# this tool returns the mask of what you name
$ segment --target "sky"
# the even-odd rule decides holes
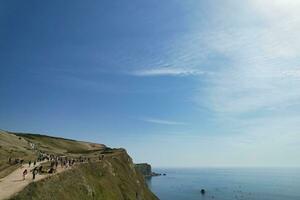
[[[147,162],[156,167],[175,167],[270,166],[300,166],[300,0],[212,0],[208,1],[200,0],[133,0],[129,1],[117,0],[112,1],[96,0],[83,1],[77,0],[12,0],[8,1],[0,0],[0,128],[11,131],[40,133],[56,136],[101,143],[114,147],[122,147],[126,149],[135,162]]]

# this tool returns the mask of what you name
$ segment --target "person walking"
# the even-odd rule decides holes
[[[35,177],[37,172],[37,168],[36,167],[32,170],[33,180],[35,180]]]
[[[31,159],[29,162],[29,168],[31,165]]]
[[[27,170],[26,168],[23,172],[23,181],[24,181],[27,174]]]
[[[41,164],[38,169],[38,173],[41,174],[42,174],[43,168],[43,166]]]

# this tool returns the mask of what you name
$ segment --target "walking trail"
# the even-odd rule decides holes
[[[21,191],[28,185],[32,182],[35,182],[56,174],[64,171],[71,168],[72,167],[64,168],[60,167],[59,165],[57,169],[56,168],[56,173],[52,174],[37,174],[34,181],[33,179],[32,181],[32,173],[30,172],[34,167],[32,164],[29,168],[28,164],[24,164],[19,168],[17,169],[7,176],[1,179],[0,180],[0,200],[8,199],[17,193]],[[23,172],[26,168],[28,172],[26,176],[25,180],[23,180]],[[44,162],[39,162],[35,165],[38,166]]]

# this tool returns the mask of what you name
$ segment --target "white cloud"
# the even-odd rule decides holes
[[[169,125],[186,125],[186,123],[182,122],[172,121],[159,119],[149,118],[145,118],[147,119],[142,119],[143,121],[156,124]]]
[[[196,66],[203,66],[212,67],[212,69],[202,68],[206,71],[213,72],[214,76],[207,76],[204,85],[203,80],[199,78],[199,90],[194,94],[199,105],[208,107],[213,113],[213,125],[224,132],[214,134],[214,127],[209,130],[192,130],[190,134],[184,133],[180,135],[168,134],[153,138],[162,155],[166,157],[166,165],[183,163],[196,166],[203,165],[219,166],[224,165],[251,166],[300,166],[300,161],[298,157],[300,138],[299,112],[300,108],[300,16],[300,1],[294,0],[253,0],[243,1],[225,0],[223,4],[214,5],[221,8],[210,17],[206,16],[205,21],[211,25],[204,27],[196,20],[190,22],[189,32],[170,45],[173,55],[170,60],[174,61],[174,66]],[[142,71],[141,75],[177,75],[186,74],[183,69],[172,72],[165,70],[153,69]],[[183,144],[189,144],[180,152],[181,156],[170,158],[173,154],[165,148],[165,141],[174,146],[179,146]],[[153,119],[147,119],[150,123],[173,124],[168,121]],[[202,152],[200,158],[188,152]],[[235,4],[233,11],[228,2]],[[214,65],[208,65],[215,59]],[[157,163],[162,163],[160,159]]]
[[[300,164],[298,157],[300,139],[299,135],[300,85],[300,16],[300,1],[294,0],[264,0],[234,1],[228,0],[222,5],[215,5],[221,7],[221,12],[216,12],[218,16],[214,15],[210,18],[206,18],[211,26],[206,27],[198,26],[198,20],[191,22],[190,33],[179,39],[173,49],[177,50],[172,60],[179,62],[198,62],[192,66],[206,66],[213,59],[220,59],[212,69],[214,76],[208,76],[205,83],[200,79],[199,90],[195,95],[201,107],[206,106],[213,112],[215,126],[225,132],[220,134],[213,133],[214,128],[201,136],[201,129],[190,136],[185,134],[181,136],[168,135],[166,140],[174,146],[184,143],[188,143],[187,150],[182,150],[182,155],[186,155],[190,152],[203,152],[200,160],[194,154],[189,158],[182,156],[181,163],[194,163],[195,167],[202,164],[218,166],[224,164],[245,166],[276,166],[281,165],[296,166]],[[239,4],[233,12],[230,8],[225,8],[228,2]],[[149,70],[146,74],[166,74],[166,72]],[[162,120],[148,120],[152,123],[160,123]],[[166,153],[167,161],[170,162],[169,156],[173,153]],[[162,141],[161,145],[163,150],[166,141]],[[177,156],[173,161],[179,163]],[[178,75],[183,72],[173,72]],[[227,13],[229,9],[233,13]],[[183,57],[187,60],[179,60]],[[199,60],[194,58],[199,56]]]
[[[225,25],[207,30],[202,42],[213,52],[223,55],[230,63],[217,69],[218,76],[211,77],[210,84],[206,91],[207,103],[214,111],[229,114],[238,114],[259,111],[266,109],[277,107],[288,107],[300,101],[300,81],[299,77],[300,65],[300,42],[299,38],[300,32],[300,17],[294,13],[300,13],[300,1],[270,0],[251,0],[252,10],[251,14],[257,18],[235,26],[231,26],[236,23],[232,18],[230,23],[225,21],[220,23]],[[251,16],[241,13],[236,13],[242,18],[251,18]],[[225,17],[226,13],[219,14],[224,15],[224,19],[229,20]],[[201,95],[201,103],[203,103],[202,92]]]
[[[200,70],[185,68],[166,67],[157,67],[159,68],[154,68],[138,70],[132,72],[131,74],[137,76],[192,76],[201,75],[205,74],[205,72]]]
[[[286,17],[293,16],[293,17],[298,16],[299,12],[300,1],[298,0],[252,0],[251,2],[253,6],[260,14],[273,20],[281,20]]]

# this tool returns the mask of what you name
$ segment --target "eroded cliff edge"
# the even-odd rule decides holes
[[[154,200],[158,199],[148,188],[142,175],[135,170],[133,162],[124,149],[113,150],[113,154],[107,155],[103,161],[99,162],[93,162],[82,164],[70,170],[47,179],[31,184],[20,193],[11,199],[19,200],[28,199],[36,199],[51,200],[55,199],[74,200],[92,199],[115,200]]]
[[[84,158],[84,162],[79,162],[64,172],[55,174],[40,181],[30,183],[24,190],[15,195],[10,199],[27,200],[51,200],[86,200],[94,199],[105,200],[154,200],[158,199],[148,188],[142,174],[136,170],[132,160],[125,149],[114,149],[108,148],[104,145],[83,142],[61,138],[32,134],[22,134],[3,131],[1,129],[0,134],[0,159],[2,176],[5,177],[13,170],[21,167],[20,160],[24,160],[24,163],[28,163],[28,161],[37,159],[39,154],[43,152],[48,155],[69,157],[73,159]],[[28,178],[32,178],[30,174]]]

